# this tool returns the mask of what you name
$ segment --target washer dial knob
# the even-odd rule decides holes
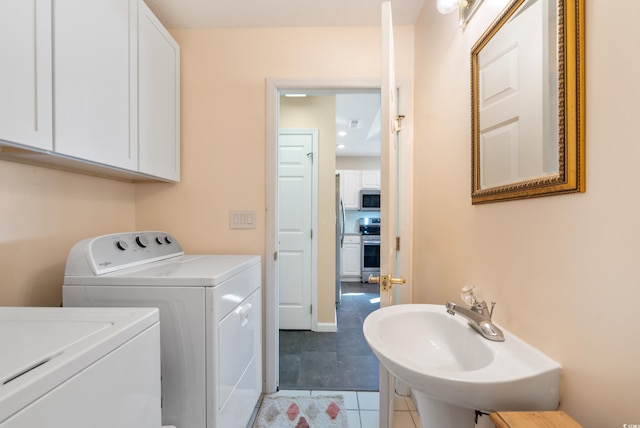
[[[148,246],[148,240],[143,236],[141,235],[136,237],[136,242],[140,247],[145,248]]]
[[[123,251],[128,249],[128,245],[126,241],[122,240],[118,240],[116,243],[116,246],[118,249]]]

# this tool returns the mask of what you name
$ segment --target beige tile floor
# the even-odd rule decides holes
[[[297,396],[307,394],[312,395],[343,394],[345,401],[345,407],[347,412],[349,428],[379,428],[379,392],[357,391],[330,391],[282,390],[272,395],[292,395]],[[396,396],[395,402],[394,421],[394,428],[419,428],[420,424],[418,414],[413,402],[410,397],[406,397]]]

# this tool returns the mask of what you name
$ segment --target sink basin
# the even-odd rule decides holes
[[[388,371],[411,387],[420,415],[422,426],[455,427],[474,426],[475,409],[486,413],[498,411],[535,411],[554,410],[558,407],[561,366],[536,349],[504,329],[505,342],[488,341],[470,327],[463,317],[449,315],[443,305],[409,304],[385,307],[370,314],[364,321],[363,330],[367,342],[382,364]]]

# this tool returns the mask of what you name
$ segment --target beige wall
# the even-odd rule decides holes
[[[380,67],[380,29],[376,27],[359,28],[311,28],[216,30],[173,30],[173,34],[181,46],[181,141],[182,181],[178,184],[132,184],[7,162],[0,162],[0,305],[59,306],[66,256],[74,243],[87,237],[130,230],[165,230],[175,234],[189,253],[265,253],[266,166],[265,78],[338,79],[378,79]],[[413,27],[396,27],[398,77],[406,82],[413,79]],[[229,210],[251,209],[257,212],[257,228],[252,230],[229,230]]]
[[[338,28],[303,28],[196,30],[178,29],[171,32],[181,46],[182,144],[182,182],[176,185],[150,184],[136,185],[136,227],[143,229],[157,228],[170,230],[183,243],[187,252],[226,253],[252,253],[265,255],[266,163],[266,78],[315,79],[378,79],[380,72],[380,27]],[[413,75],[413,27],[396,28],[398,77],[410,82]],[[254,209],[257,213],[257,228],[253,230],[229,230],[229,211],[233,209]]]
[[[82,239],[97,235],[134,230],[134,216],[135,186],[131,184],[16,163],[0,161],[0,306],[60,306],[62,301],[62,287],[67,254],[74,243]]]
[[[310,128],[318,130],[318,227],[316,234],[318,245],[317,264],[318,268],[317,289],[317,322],[331,324],[336,323],[335,298],[335,150],[335,135],[336,111],[335,96],[317,96],[302,98],[290,98],[282,97],[280,101],[280,128]]]
[[[587,428],[614,427],[640,423],[640,391],[638,305],[640,301],[640,250],[640,194],[638,190],[640,149],[636,127],[640,89],[637,76],[640,71],[640,56],[636,47],[640,39],[636,18],[640,13],[640,3],[630,0],[618,1],[615,8],[600,0],[586,0],[586,100],[587,193],[475,206],[470,204],[470,121],[469,60],[470,48],[498,11],[493,2],[485,2],[464,33],[457,27],[455,15],[439,15],[428,1],[416,25],[415,148],[415,250],[414,277],[422,280],[414,286],[414,302],[442,303],[459,297],[459,288],[468,283],[484,288],[486,297],[497,301],[495,320],[563,365],[561,407]]]

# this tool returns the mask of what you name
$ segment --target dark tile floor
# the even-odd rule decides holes
[[[280,389],[339,390],[377,391],[379,387],[379,362],[366,343],[362,330],[362,323],[368,314],[379,308],[379,289],[377,285],[345,282],[342,286],[342,302],[337,311],[338,324],[336,333],[326,333],[292,330],[280,330],[279,338],[280,344]]]

